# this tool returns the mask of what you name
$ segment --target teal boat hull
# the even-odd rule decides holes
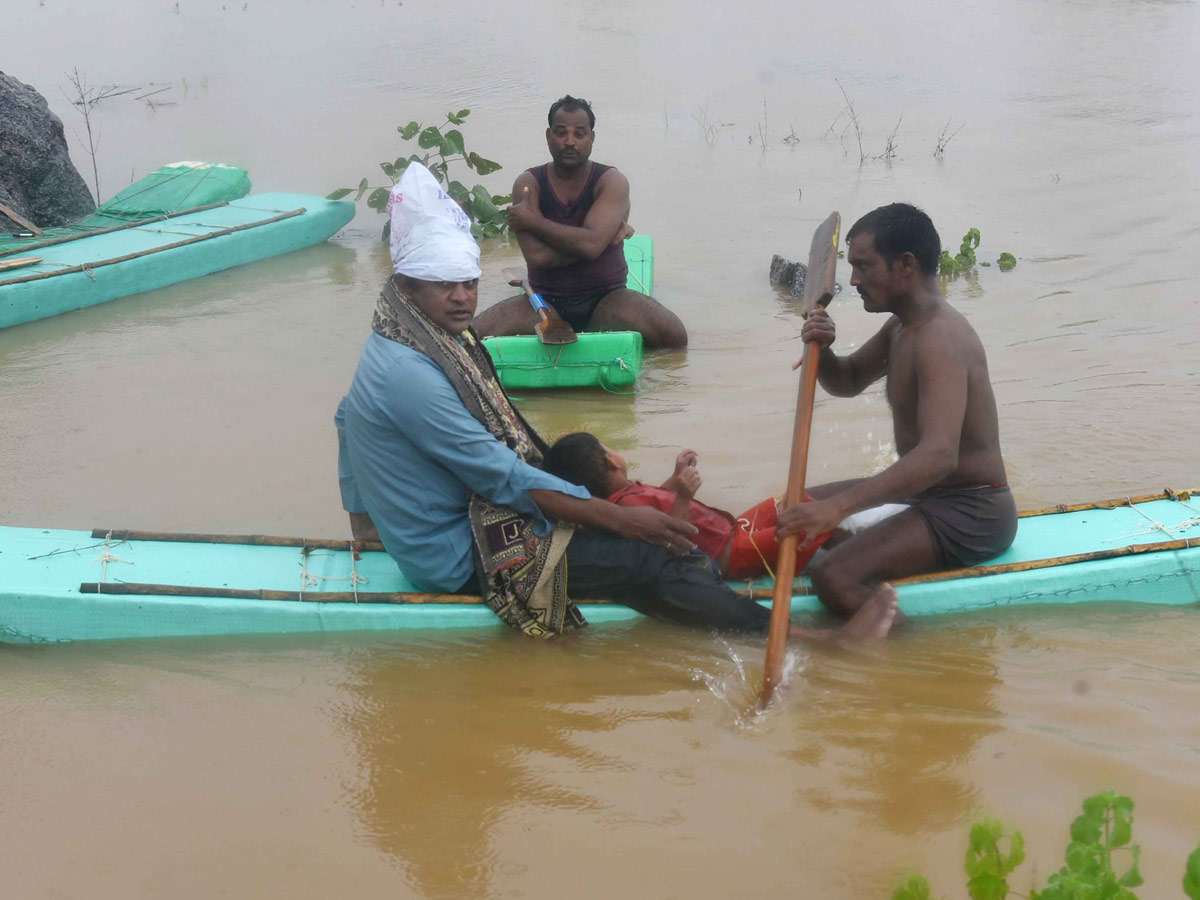
[[[30,643],[179,636],[504,627],[486,606],[476,602],[368,602],[374,594],[416,590],[384,552],[363,552],[356,561],[348,549],[320,549],[187,540],[152,540],[93,537],[91,532],[0,527],[0,642]],[[901,608],[908,616],[926,616],[999,607],[1091,601],[1125,601],[1178,605],[1200,602],[1200,507],[1185,500],[1157,499],[1122,507],[1043,512],[1022,517],[1014,547],[987,565],[897,585]],[[293,600],[87,593],[80,588],[102,584],[123,591],[131,583],[220,590],[261,589],[291,593]],[[637,618],[639,614],[618,604],[580,603],[586,618],[595,624]],[[799,581],[792,611],[813,612],[820,606]],[[315,591],[341,594],[337,602],[314,602]],[[758,583],[766,604],[771,585]]]
[[[40,263],[0,273],[0,329],[136,294],[293,251],[325,241],[354,218],[355,204],[307,195],[265,192],[196,212],[27,251],[43,259]]]

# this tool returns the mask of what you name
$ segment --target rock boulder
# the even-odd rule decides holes
[[[62,121],[50,110],[46,101],[34,88],[0,71],[0,202],[41,228],[68,224],[93,211],[96,205],[84,180],[70,160]],[[0,211],[0,234],[21,230],[18,224]]]

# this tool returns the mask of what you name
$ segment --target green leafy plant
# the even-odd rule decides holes
[[[449,177],[450,163],[461,162],[481,177],[502,169],[500,164],[466,148],[463,135],[459,128],[445,126],[461,126],[470,114],[469,108],[455,112],[448,112],[445,122],[437,126],[427,126],[414,120],[396,128],[403,142],[416,141],[418,148],[426,152],[399,156],[392,162],[381,162],[379,166],[394,186],[409,165],[416,161],[425,165],[447,192],[463,209],[471,220],[471,232],[477,238],[497,237],[507,231],[507,204],[511,203],[511,195],[493,195],[480,183],[469,188],[462,182]],[[353,193],[356,202],[367,196],[367,205],[379,212],[385,212],[391,187],[371,187],[364,177],[356,188],[339,188],[327,195],[327,199],[341,199]],[[383,238],[386,242],[390,229],[390,221],[384,224]]]
[[[980,242],[980,231],[976,228],[971,228],[964,236],[958,254],[952,257],[948,251],[943,250],[939,259],[939,273],[945,275],[951,275],[966,271],[974,265],[976,260],[975,251]]]
[[[1083,804],[1083,813],[1072,822],[1064,867],[1048,878],[1044,890],[1031,890],[1028,900],[1138,900],[1131,889],[1144,883],[1139,868],[1140,846],[1132,843],[1133,803],[1128,797],[1105,791],[1087,798]],[[983,820],[972,827],[964,864],[968,879],[967,891],[972,900],[1006,900],[1010,893],[1008,877],[1025,859],[1024,841],[1019,831],[1008,835],[1008,852],[1000,848],[1005,836],[1002,824],[994,820]],[[933,900],[928,882],[921,875],[911,875],[892,893],[892,900]],[[1192,900],[1200,900],[1200,850],[1200,846],[1188,858],[1182,884],[1185,895]]]
[[[1200,846],[1188,858],[1182,884],[1184,892],[1191,900],[1200,900]]]
[[[1085,900],[1093,897],[1097,900],[1136,900],[1136,895],[1128,889],[1144,883],[1138,868],[1140,846],[1132,843],[1133,803],[1129,798],[1107,790],[1088,798],[1083,803],[1083,814],[1073,821],[1070,831],[1072,839],[1066,850],[1066,864],[1060,871],[1049,877],[1045,891],[1031,893],[1031,900]],[[1119,873],[1114,866],[1113,853],[1118,850],[1130,853],[1131,862],[1124,872]]]
[[[924,877],[917,875],[910,875],[903,884],[896,889],[892,896],[892,900],[931,900],[930,886]]]
[[[946,276],[953,276],[970,271],[976,264],[976,250],[980,244],[981,236],[978,228],[970,228],[963,238],[958,253],[952,256],[947,250],[943,250],[938,260],[939,274]],[[1016,258],[1011,253],[1005,252],[1000,254],[997,264],[1002,271],[1011,270],[1016,264]],[[981,266],[991,266],[989,262],[982,262]]]
[[[997,821],[988,819],[975,824],[972,828],[964,865],[968,878],[968,893],[972,900],[1003,900],[1008,894],[1007,876],[1023,862],[1025,857],[1023,836],[1017,831],[1008,836],[1009,850],[1005,854],[1000,847],[1000,842],[1005,835],[1002,824]]]

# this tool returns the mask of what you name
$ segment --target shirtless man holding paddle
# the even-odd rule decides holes
[[[686,347],[687,331],[677,316],[654,299],[626,287],[628,271],[622,242],[634,233],[627,223],[630,210],[629,182],[619,170],[590,160],[594,139],[595,117],[587,101],[567,95],[550,106],[546,138],[552,162],[524,171],[516,178],[508,220],[526,261],[530,286],[550,304],[552,317],[564,319],[575,331],[633,330],[641,333],[647,347]],[[483,311],[474,322],[480,336],[532,334],[539,318],[523,295],[507,298]]]
[[[929,216],[908,204],[891,204],[868,213],[849,230],[847,259],[865,311],[889,314],[886,323],[871,339],[845,357],[830,349],[835,339],[834,321],[824,309],[814,309],[803,326],[802,341],[820,344],[819,383],[833,396],[853,397],[886,376],[886,394],[892,413],[898,461],[872,477],[808,488],[814,499],[780,511],[776,534],[820,535],[833,529],[850,514],[887,503],[903,503],[907,508],[829,547],[827,555],[808,570],[821,601],[837,614],[850,615],[878,593],[883,582],[905,576],[972,565],[1000,555],[1012,542],[1018,520],[1000,449],[997,411],[983,346],[969,322],[943,298],[936,277],[940,240]]]

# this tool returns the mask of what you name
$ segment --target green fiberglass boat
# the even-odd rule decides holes
[[[639,332],[621,331],[617,332],[581,332],[576,343],[564,345],[543,345],[536,336],[528,335],[485,338],[483,343],[490,353],[501,383],[508,389],[599,387],[616,392],[632,386],[639,378],[642,362],[642,336]],[[653,240],[647,235],[636,235],[624,241],[624,250],[628,267],[627,288],[649,295],[653,292]]]
[[[145,291],[300,249],[326,240],[353,218],[354,204],[307,195],[272,193],[245,196],[250,184],[243,170],[219,164],[180,163],[165,167],[126,189],[91,215],[73,225],[30,236],[0,235],[0,329]]]
[[[503,626],[479,598],[419,593],[378,545],[352,550],[349,542],[251,536],[141,533],[102,529],[89,532],[0,527],[0,641],[22,643],[151,637]],[[897,581],[900,608],[911,617],[1009,606],[1097,601],[1128,601],[1175,605],[1200,603],[1200,504],[1186,491],[1023,512],[1013,547],[986,565]],[[581,610],[592,624],[639,617],[619,604],[580,601]],[[797,580],[793,611],[813,611],[820,607],[802,580]],[[770,583],[751,585],[765,604],[770,602]]]

